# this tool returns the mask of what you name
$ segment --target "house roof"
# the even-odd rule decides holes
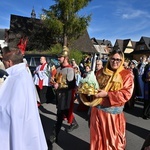
[[[109,53],[111,51],[112,47],[112,43],[108,40],[102,39],[104,40],[97,40],[97,39],[93,37],[92,39],[91,37],[91,40],[94,46],[99,53],[104,54],[104,55]]]
[[[137,42],[135,41],[130,41],[132,42],[132,46],[134,50]]]
[[[111,42],[108,40],[102,39],[104,40],[97,40],[98,44],[100,45],[104,45],[108,46],[108,45],[112,46]]]
[[[150,50],[150,37],[146,37],[142,36],[139,42],[144,42],[149,50]]]
[[[94,46],[93,45],[92,41],[91,40],[87,31],[86,29],[85,33],[76,40],[73,41],[69,47],[73,49],[75,49],[79,50],[84,53],[89,53],[90,54],[94,53],[98,53]]]
[[[117,39],[115,43],[114,47],[117,47],[125,53],[130,53],[134,50],[136,42],[131,41],[131,39],[124,39],[126,40]],[[132,43],[129,43],[130,42]],[[132,45],[129,45],[130,44]]]
[[[40,19],[33,18],[21,16],[17,15],[11,14],[10,25],[10,32],[12,31],[14,33],[19,33],[19,32],[23,34],[28,34],[29,31],[33,29],[33,23],[35,24],[39,23],[39,21]]]
[[[115,46],[119,46],[117,47],[121,49],[120,50],[124,51],[127,46],[127,44],[128,44],[130,39],[120,40],[122,39],[117,39],[115,45]]]
[[[111,41],[103,39],[104,40],[99,40],[93,37],[94,38],[91,38],[92,43],[95,45],[103,45],[112,47],[112,45]]]

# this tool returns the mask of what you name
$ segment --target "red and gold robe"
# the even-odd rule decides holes
[[[124,116],[124,113],[122,112],[118,114],[113,114],[108,112],[102,111],[104,110],[99,109],[95,106],[96,107],[92,107],[91,113],[90,124],[90,150],[124,150],[126,145],[126,138],[125,134],[126,128],[126,120]],[[123,85],[121,89],[114,91],[108,91],[108,96],[107,98],[103,98],[101,103],[100,104],[101,106],[108,107],[117,107],[124,106],[125,103],[129,100],[132,95],[133,90],[134,86],[133,75],[131,71],[123,69],[121,72],[119,72],[123,82]]]

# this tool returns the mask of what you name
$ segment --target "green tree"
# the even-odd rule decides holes
[[[78,63],[82,60],[83,56],[82,52],[78,50],[74,49],[72,49],[69,54],[70,62],[73,57],[75,59],[77,64],[80,64]],[[49,54],[56,55],[62,52],[62,45],[60,44],[56,44],[52,46],[51,47],[49,52],[51,53]]]
[[[84,16],[78,15],[79,11],[88,5],[92,0],[54,0],[56,4],[53,5],[49,7],[49,10],[43,9],[44,14],[45,12],[46,17],[45,22],[44,20],[46,26],[52,31],[53,36],[54,36],[56,41],[60,42],[62,45],[67,46],[69,45],[69,42],[73,40],[78,38],[79,36],[83,34],[89,24],[89,23],[91,19],[91,15]]]

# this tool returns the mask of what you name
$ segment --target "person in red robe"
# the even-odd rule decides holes
[[[97,92],[93,97],[91,108],[90,127],[90,150],[125,150],[126,146],[126,120],[123,111],[125,103],[131,98],[133,92],[134,86],[134,78],[133,73],[129,70],[128,70],[123,67],[124,59],[124,55],[122,51],[118,49],[116,50],[114,49],[110,54],[109,59],[106,65],[98,76],[96,76],[99,86],[99,88]],[[80,98],[81,98],[83,102],[87,100],[85,95],[84,97],[83,93]]]

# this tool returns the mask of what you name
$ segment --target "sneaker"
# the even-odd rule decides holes
[[[79,126],[77,123],[75,124],[71,124],[67,130],[66,128],[66,132],[72,132],[73,130],[78,128]]]
[[[148,120],[148,117],[144,115],[143,116],[142,118],[146,120]]]

